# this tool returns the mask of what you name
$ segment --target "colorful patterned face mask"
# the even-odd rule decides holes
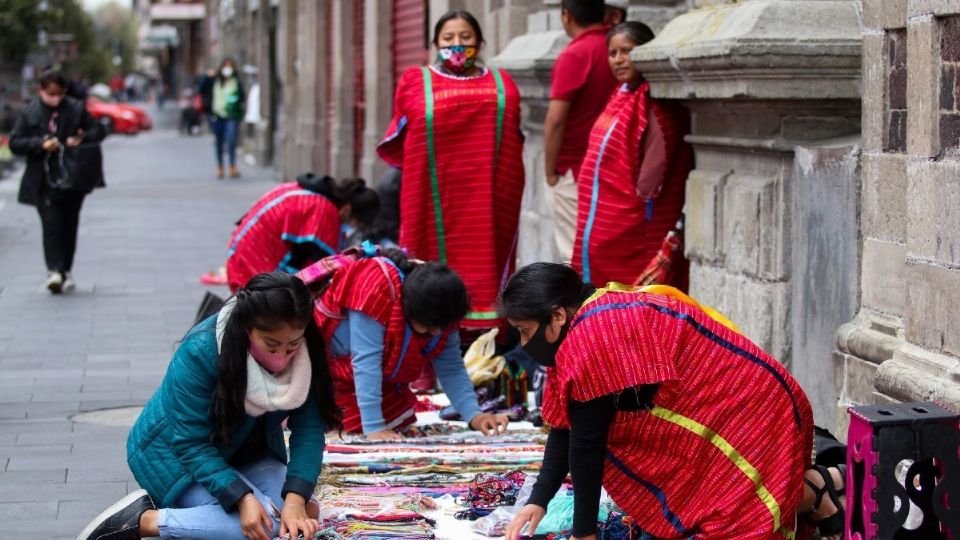
[[[454,45],[456,46],[443,47],[439,49],[438,59],[450,71],[456,73],[462,73],[473,67],[476,61],[478,48],[472,45]]]

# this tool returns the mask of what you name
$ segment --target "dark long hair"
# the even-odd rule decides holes
[[[638,46],[642,45],[654,39],[655,35],[651,28],[642,22],[634,21],[626,21],[615,26],[607,33],[606,42],[609,45],[611,39],[615,36],[621,34],[626,34],[628,38]]]
[[[556,308],[561,307],[576,311],[582,302],[594,292],[595,288],[583,282],[579,274],[570,266],[562,264],[539,262],[524,267],[514,273],[509,280],[500,296],[500,315],[511,320],[528,320],[543,321],[548,319],[550,315]]]
[[[406,276],[403,283],[402,294],[402,302],[404,317],[409,321],[414,321],[427,327],[444,328],[463,319],[469,310],[469,298],[466,287],[459,275],[447,266],[436,262],[416,263],[412,261],[400,250],[391,248],[383,250],[381,254],[393,261]]]
[[[484,40],[482,30],[478,21],[471,13],[465,10],[451,10],[440,17],[434,27],[433,38],[432,42],[435,46],[439,46],[438,44],[439,34],[445,24],[451,20],[460,19],[464,20],[471,26],[475,33],[477,38],[477,45],[483,44]]]
[[[567,10],[578,26],[585,27],[602,23],[605,15],[605,6],[603,0],[561,0],[561,8]]]
[[[257,274],[235,294],[236,301],[225,327],[218,362],[218,376],[209,414],[214,427],[212,438],[218,439],[227,445],[231,444],[234,430],[239,426],[245,415],[244,403],[247,389],[247,361],[250,343],[249,332],[255,328],[262,331],[271,331],[286,325],[305,328],[304,337],[311,362],[312,380],[310,390],[317,402],[320,414],[328,430],[341,428],[341,413],[335,404],[332,380],[326,358],[322,337],[313,317],[313,300],[305,284],[296,276],[279,272]]]
[[[380,211],[380,201],[378,193],[367,186],[364,179],[355,177],[336,179],[328,175],[320,177],[312,173],[306,173],[296,178],[298,183],[302,187],[323,195],[338,208],[350,203],[351,208],[350,217],[357,220],[363,225],[368,226],[373,223]]]

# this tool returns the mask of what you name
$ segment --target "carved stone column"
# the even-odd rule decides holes
[[[836,369],[842,374],[838,421],[845,421],[848,405],[933,400],[960,411],[960,319],[956,305],[960,302],[960,203],[960,68],[960,4],[946,0],[867,0],[863,2],[864,32],[864,148],[863,163],[861,307],[855,318],[837,331]]]
[[[692,113],[692,131],[687,140],[694,146],[697,164],[687,183],[686,255],[691,259],[691,295],[727,314],[757,343],[792,369],[810,396],[819,423],[830,426],[834,423],[836,398],[831,360],[833,329],[850,318],[857,308],[857,203],[859,196],[859,167],[861,31],[856,3],[844,0],[698,0],[695,9],[670,21],[654,41],[633,51],[633,59],[649,81],[655,98],[682,100]]]

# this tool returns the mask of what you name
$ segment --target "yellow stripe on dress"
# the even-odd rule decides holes
[[[663,285],[650,285],[641,287],[614,282],[609,282],[605,287],[597,289],[582,305],[586,305],[596,300],[609,292],[639,292],[674,298],[686,304],[700,309],[712,319],[738,334],[744,334],[732,321],[718,311],[710,307],[702,305],[692,298],[674,287]]]
[[[705,439],[717,448],[751,480],[755,487],[756,494],[771,513],[774,525],[772,529],[777,530],[781,528],[781,511],[779,505],[774,497],[762,483],[762,479],[758,470],[751,464],[722,436],[696,421],[681,414],[656,405],[649,412],[657,417],[677,425]],[[786,536],[786,531],[781,531]]]

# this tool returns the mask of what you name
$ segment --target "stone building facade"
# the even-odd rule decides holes
[[[810,394],[818,424],[845,431],[847,405],[936,398],[960,409],[957,319],[950,308],[960,290],[960,228],[958,223],[960,138],[960,5],[948,0],[632,0],[629,18],[648,22],[659,37],[633,53],[635,62],[649,79],[654,97],[679,101],[691,111],[696,166],[687,182],[687,255],[691,262],[691,295],[729,315],[754,340],[790,367]],[[559,24],[559,0],[208,0],[208,13],[219,13],[225,1],[242,7],[248,22],[233,29],[219,21],[221,43],[237,32],[236,44],[274,81],[260,103],[264,120],[257,146],[284,179],[306,170],[374,179],[385,170],[374,151],[392,114],[394,81],[404,66],[425,62],[430,55],[428,36],[437,17],[451,8],[468,9],[480,18],[486,37],[485,59],[512,74],[522,92],[527,182],[522,209],[518,264],[553,259],[552,221],[544,199],[542,129],[553,62],[568,41]]]
[[[691,261],[691,295],[729,315],[755,341],[790,367],[809,394],[819,425],[834,426],[837,400],[831,356],[836,328],[851,319],[858,306],[858,237],[861,42],[860,15],[857,3],[845,0],[695,0],[693,10],[672,20],[655,40],[634,52],[634,59],[650,82],[654,97],[679,100],[691,111],[692,132],[686,139],[694,146],[696,166],[687,182],[686,254]]]
[[[861,229],[860,305],[855,317],[838,330],[835,364],[840,402],[838,424],[846,420],[842,410],[847,404],[934,400],[960,411],[960,318],[955,307],[960,298],[960,126],[960,3],[948,0],[864,0],[863,5],[863,113],[862,196],[859,210]]]

